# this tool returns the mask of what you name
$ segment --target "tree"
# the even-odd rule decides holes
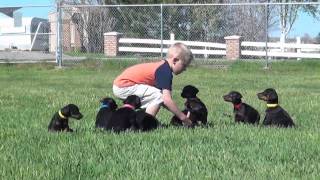
[[[201,6],[197,7],[185,6],[163,6],[163,35],[166,40],[170,37],[170,33],[174,33],[177,39],[188,40],[206,40],[208,35],[213,32],[218,32],[212,28],[209,33],[208,26],[215,27],[218,23],[216,17],[218,17],[215,8],[211,6]],[[161,15],[160,6],[156,6],[154,7],[122,7],[117,9],[118,13],[117,19],[121,22],[116,26],[116,30],[124,32],[128,35],[131,35],[135,37],[154,38],[159,39],[161,34]],[[167,0],[163,1],[157,0],[137,0],[133,1],[125,0],[120,3],[130,4],[135,3],[140,4],[144,3],[146,4],[150,3],[154,4],[165,3],[179,3],[179,0]],[[208,1],[198,0],[186,0],[182,3],[192,3],[223,2],[220,0]]]
[[[315,42],[316,44],[320,44],[320,31],[317,36],[315,38]]]
[[[306,33],[302,36],[304,37],[301,37],[302,42],[307,44],[309,43],[311,43],[309,44],[314,43],[312,36],[311,38],[310,35],[307,33]]]
[[[319,17],[320,14],[318,10],[318,5],[310,4],[282,4],[284,5],[279,5],[279,8],[274,8],[273,11],[277,14],[278,14],[280,29],[280,43],[283,45],[285,42],[286,38],[298,16],[299,12],[307,13],[315,18]],[[306,2],[306,0],[302,1],[303,0],[295,0],[297,1],[291,0],[274,0],[274,2],[285,3],[302,2]],[[315,0],[307,0],[307,2],[318,2]],[[284,51],[284,47],[282,45],[281,50]]]
[[[226,17],[224,21],[225,23],[225,28],[226,34],[224,35],[238,35],[242,36],[245,40],[250,41],[262,41],[265,39],[266,29],[266,16],[267,18],[265,6],[257,5],[244,5],[242,6],[226,6],[225,8],[225,12],[224,17]],[[244,2],[251,3],[256,1],[248,0]]]
[[[111,31],[114,27],[117,21],[113,16],[111,9],[106,8],[92,7],[62,7],[63,17],[69,17],[75,26],[78,33],[79,32],[81,48],[81,51],[86,52],[103,52],[103,33]],[[105,2],[102,0],[56,0],[56,2],[60,2],[62,6],[63,5],[97,5],[102,4]]]

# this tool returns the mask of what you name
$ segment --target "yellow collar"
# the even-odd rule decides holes
[[[61,118],[66,119],[68,119],[61,113],[60,109],[58,113]]]
[[[269,107],[273,108],[271,107],[277,107],[279,105],[277,104],[267,104],[267,107],[271,108]]]

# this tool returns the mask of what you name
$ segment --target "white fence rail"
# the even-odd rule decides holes
[[[195,41],[181,41],[172,39],[170,40],[148,39],[124,38],[119,38],[119,52],[153,53],[167,52],[167,47],[176,42],[181,42],[189,46],[194,54],[199,55],[203,55],[206,57],[209,55],[219,55],[226,56],[226,44],[222,43],[205,42]],[[242,41],[241,44],[241,55],[247,56],[264,57],[267,55],[269,57],[295,58],[320,58],[320,44],[311,44],[291,43],[287,43],[283,44],[279,43],[268,42],[267,45],[268,52],[265,51],[266,43],[264,42],[254,42]],[[160,46],[161,44],[165,45],[161,51],[161,48],[149,47],[148,46],[152,45],[156,45]],[[284,47],[284,51],[281,51],[280,47]],[[146,47],[141,47],[141,44],[145,45]],[[131,46],[125,46],[129,44]],[[139,47],[134,45],[138,45],[139,43]]]
[[[193,54],[197,54],[218,55],[225,55],[226,53],[226,44],[218,43],[205,42],[195,41],[186,41],[168,40],[164,40],[161,42],[161,40],[155,39],[144,39],[124,38],[120,38],[119,41],[120,44],[140,44],[157,45],[161,45],[161,44],[169,46],[174,43],[179,42],[181,42],[189,46],[194,47],[202,47],[203,49],[191,49],[193,53]],[[151,53],[161,53],[161,48],[154,48],[144,47],[146,48],[138,47],[132,47],[120,46],[119,49],[120,52],[130,52]],[[163,52],[167,52],[168,48],[163,48]],[[222,50],[211,50],[212,48],[220,49]]]

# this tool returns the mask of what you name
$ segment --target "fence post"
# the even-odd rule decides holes
[[[63,51],[62,46],[62,15],[61,4],[62,2],[60,1],[58,2],[57,3],[57,39],[56,43],[57,41],[56,52],[56,63],[57,63],[59,68],[61,68],[62,64],[62,52],[63,54],[62,49]]]
[[[204,52],[206,53],[203,54],[205,59],[209,59],[208,58],[207,46],[204,47]]]
[[[104,54],[107,56],[112,57],[116,57],[118,55],[119,49],[119,39],[122,34],[123,33],[113,32],[107,32],[109,33],[104,33]]]
[[[264,69],[268,69],[269,68],[268,55],[268,43],[269,39],[268,37],[269,17],[269,6],[267,3],[265,6],[265,32],[266,30],[265,37],[265,51],[266,55],[265,56],[266,65],[265,65]],[[269,0],[266,1],[269,3]]]
[[[301,44],[301,38],[299,37],[296,38],[296,43],[298,46],[298,48],[296,50],[299,55],[301,52],[301,48],[299,47]],[[297,60],[301,60],[301,58],[297,58]]]
[[[224,38],[226,42],[226,58],[229,60],[235,60],[240,58],[241,52],[241,36],[233,35],[234,36],[230,36],[224,37]]]
[[[160,12],[161,10],[160,14],[161,12],[160,18],[161,16],[160,22],[161,20],[161,59],[163,59],[163,4],[160,5]]]
[[[175,34],[174,33],[170,33],[170,40],[172,42],[170,42],[172,46],[174,44],[175,38]]]

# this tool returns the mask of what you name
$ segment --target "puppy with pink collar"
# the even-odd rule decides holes
[[[107,122],[105,130],[111,130],[115,132],[119,132],[131,129],[136,130],[138,126],[136,122],[136,109],[139,109],[141,105],[141,102],[139,97],[135,95],[129,95],[123,102],[123,106],[116,110],[112,115],[110,119],[111,120]]]

